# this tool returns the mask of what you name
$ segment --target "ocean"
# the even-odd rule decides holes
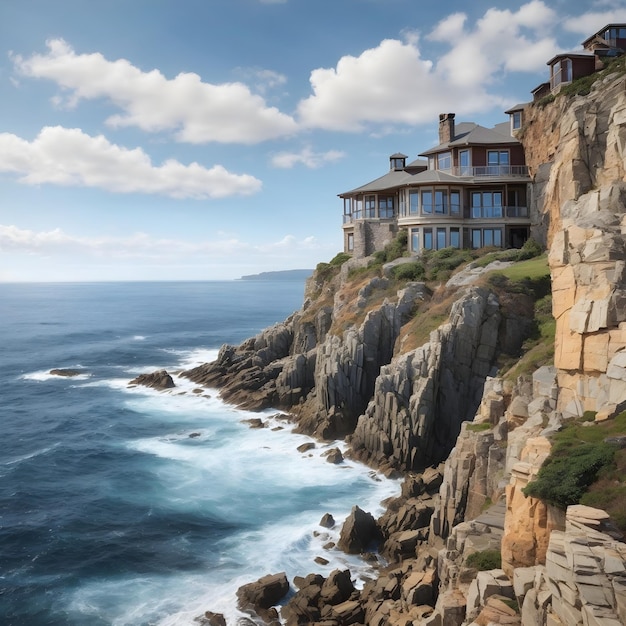
[[[362,560],[322,546],[337,539],[341,523],[355,504],[376,515],[382,513],[382,500],[399,492],[399,485],[348,459],[339,465],[329,464],[321,454],[337,444],[320,444],[305,454],[296,449],[310,438],[293,433],[290,424],[270,410],[260,415],[269,427],[252,430],[244,420],[258,416],[222,403],[215,389],[199,393],[197,387],[174,373],[215,358],[222,343],[236,344],[286,317],[302,306],[304,287],[303,281],[209,281],[205,282],[0,284],[0,603],[0,621],[4,626],[75,625],[188,625],[207,610],[223,613],[231,625],[237,621],[235,589],[268,573],[286,572],[289,577],[349,568],[358,583],[372,571]],[[177,387],[165,392],[127,385],[135,376],[163,368],[173,375]],[[324,513],[331,513],[339,523],[331,531],[318,526]],[[80,375],[70,378],[49,374],[53,368],[78,369]],[[326,566],[314,562],[316,556],[329,560]]]

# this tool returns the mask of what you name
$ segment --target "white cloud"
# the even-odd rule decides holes
[[[190,260],[213,258],[222,260],[228,257],[239,259],[243,254],[252,259],[256,257],[265,259],[268,255],[278,257],[300,252],[304,250],[318,250],[322,247],[313,236],[300,239],[292,235],[287,235],[277,241],[264,244],[252,244],[242,241],[235,235],[222,235],[216,240],[191,241],[182,239],[159,238],[140,232],[124,237],[80,237],[69,234],[58,228],[48,231],[36,231],[20,228],[14,225],[0,225],[0,253],[16,252],[53,258],[71,255],[81,255],[87,258],[118,260],[132,259],[138,261],[161,261],[165,262],[179,259]]]
[[[341,151],[333,150],[325,152],[313,152],[310,147],[305,147],[299,152],[282,152],[277,154],[272,157],[271,162],[274,167],[285,169],[292,169],[296,164],[301,164],[311,169],[316,169],[327,163],[339,160],[345,157],[345,153]]]
[[[544,70],[546,62],[559,50],[551,33],[558,20],[558,15],[541,0],[532,0],[515,11],[490,9],[472,25],[464,13],[455,13],[440,21],[428,36],[429,40],[452,46],[434,61],[423,57],[419,39],[413,31],[406,31],[403,41],[392,39],[384,40],[376,47],[363,52],[357,57],[344,55],[333,68],[318,68],[311,73],[310,80],[313,94],[299,103],[298,112],[304,126],[335,130],[360,131],[368,124],[430,124],[440,111],[451,110],[463,114],[483,112],[506,105],[506,99],[489,90],[496,77],[505,72],[535,72]]]
[[[115,192],[160,194],[176,198],[188,198],[201,199],[253,194],[261,190],[261,181],[250,175],[229,173],[221,164],[208,169],[195,162],[185,165],[175,160],[168,160],[159,166],[153,165],[148,155],[141,148],[129,149],[111,143],[103,136],[92,137],[77,129],[58,127],[44,127],[32,143],[11,133],[0,133],[0,171],[17,174],[21,183],[34,185],[47,183],[56,185],[93,187]]]
[[[247,86],[238,82],[216,85],[204,82],[195,73],[181,73],[169,80],[157,70],[144,72],[124,59],[109,62],[101,53],[77,54],[62,38],[47,41],[48,52],[25,58],[20,55],[11,55],[16,68],[24,76],[51,79],[68,92],[65,102],[67,106],[74,107],[82,99],[106,99],[121,109],[122,113],[109,117],[107,123],[114,127],[135,126],[149,132],[171,131],[179,141],[193,143],[217,142],[251,144],[291,134],[296,131],[297,126],[294,120],[274,107],[268,107],[261,96],[253,94]]]
[[[564,22],[564,28],[569,31],[581,34],[585,39],[609,23],[622,23],[626,22],[626,8],[620,8],[603,11],[589,11],[579,16],[567,18]]]

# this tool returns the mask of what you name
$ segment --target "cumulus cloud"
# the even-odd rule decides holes
[[[358,132],[368,124],[429,124],[442,109],[464,114],[482,112],[505,105],[505,100],[489,90],[497,75],[510,71],[534,72],[544,70],[546,61],[559,50],[549,30],[557,23],[557,14],[541,0],[532,0],[515,11],[490,9],[473,24],[468,24],[468,17],[463,13],[452,14],[437,24],[428,37],[432,41],[448,46],[448,51],[438,56],[436,61],[423,57],[419,39],[414,31],[405,33],[404,40],[388,39],[358,55],[342,57],[334,68],[317,68],[309,76],[313,94],[299,103],[298,112],[303,126]]]
[[[250,175],[229,173],[221,164],[208,169],[195,162],[186,165],[171,159],[158,166],[153,165],[149,157],[141,148],[129,149],[110,143],[103,135],[92,137],[77,129],[58,127],[44,127],[32,143],[11,133],[0,133],[0,172],[16,173],[21,183],[35,185],[47,183],[56,185],[93,187],[121,193],[137,193],[160,194],[176,198],[192,198],[196,199],[219,198],[235,195],[249,195],[261,190],[261,181]]]
[[[238,82],[218,84],[204,83],[196,73],[181,73],[171,80],[156,69],[145,73],[125,59],[109,61],[100,53],[78,54],[62,38],[47,41],[47,54],[35,54],[26,58],[19,55],[11,55],[16,70],[24,76],[49,79],[55,82],[66,92],[63,101],[66,106],[75,107],[81,100],[106,99],[123,111],[108,118],[107,123],[114,127],[136,126],[147,132],[173,131],[177,140],[196,144],[210,142],[251,144],[291,134],[296,131],[297,125],[294,120],[274,107],[268,107],[261,96],[253,94],[247,86]]]
[[[271,159],[271,163],[275,168],[290,169],[299,164],[311,169],[316,169],[327,163],[334,162],[345,157],[345,152],[335,150],[331,150],[326,152],[315,152],[309,147],[305,147],[299,152],[282,152],[274,155]]]
[[[626,22],[626,8],[613,8],[609,10],[604,10],[589,11],[579,16],[567,18],[564,22],[564,28],[569,31],[581,34],[585,39],[592,34],[610,23],[622,23]]]
[[[155,261],[164,261],[180,259],[199,259],[214,258],[222,260],[227,257],[240,258],[244,252],[249,257],[283,256],[304,250],[317,250],[322,247],[313,236],[300,239],[292,235],[287,235],[279,240],[262,244],[252,244],[241,240],[236,235],[220,234],[217,239],[196,241],[170,238],[160,238],[141,232],[123,237],[81,237],[69,234],[58,228],[47,231],[38,231],[0,224],[0,253],[17,252],[40,256],[53,257],[72,255],[83,255],[88,258],[127,259]]]

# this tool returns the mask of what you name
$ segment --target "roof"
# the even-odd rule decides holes
[[[594,58],[595,56],[593,52],[583,51],[577,50],[579,51],[573,51],[560,53],[556,55],[548,61],[547,60],[547,65],[552,65],[556,60],[566,58]]]
[[[592,35],[582,42],[583,47],[590,42],[596,37],[600,35],[610,28],[626,28],[626,23],[611,23],[606,25],[602,28],[597,31]]]
[[[408,156],[401,153],[398,152],[398,153],[393,154],[388,158],[393,159],[404,159]]]
[[[520,103],[518,104],[517,104],[505,111],[505,114],[510,114],[514,112],[520,111],[526,108],[531,103]]]
[[[413,175],[403,170],[393,170],[380,177],[372,181],[354,189],[338,194],[341,198],[341,196],[367,192],[384,191],[388,189],[392,189],[406,184],[406,181],[412,179]]]
[[[497,125],[492,129],[489,129],[474,123],[461,123],[455,126],[455,137],[449,142],[441,144],[423,152],[419,155],[428,155],[437,153],[455,147],[480,145],[519,144],[518,140],[511,136],[509,122],[504,122]]]

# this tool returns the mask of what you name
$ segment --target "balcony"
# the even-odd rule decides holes
[[[502,177],[509,178],[529,178],[528,166],[522,165],[488,165],[486,166],[478,166],[474,167],[468,166],[456,166],[448,170],[453,176],[464,177],[498,178]]]

